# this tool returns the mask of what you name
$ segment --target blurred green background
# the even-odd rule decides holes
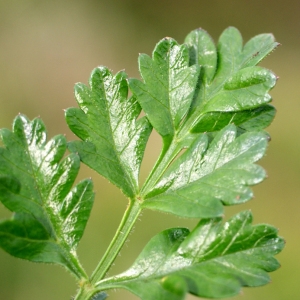
[[[137,63],[138,53],[151,53],[156,43],[165,36],[171,36],[181,43],[188,32],[199,27],[206,29],[216,41],[223,30],[229,26],[236,26],[241,32],[245,41],[259,33],[272,32],[283,46],[279,48],[260,65],[273,69],[280,78],[272,94],[278,114],[269,130],[272,136],[267,155],[260,163],[268,170],[269,179],[254,188],[255,198],[242,206],[226,209],[226,218],[237,211],[252,208],[255,223],[269,223],[279,228],[287,243],[284,252],[277,256],[283,267],[271,274],[272,283],[263,287],[251,289],[244,288],[241,294],[233,299],[252,299],[292,300],[300,299],[300,203],[299,199],[300,189],[299,175],[300,171],[300,132],[299,128],[300,112],[300,62],[299,57],[300,51],[300,1],[242,0],[237,1],[155,0],[149,1],[127,0],[68,0],[64,1],[12,0],[0,0],[0,127],[11,127],[12,120],[20,111],[31,118],[41,116],[48,128],[49,136],[64,132],[70,140],[75,138],[65,124],[63,109],[76,105],[73,95],[73,84],[78,81],[86,83],[92,68],[103,64],[114,71],[125,69],[130,77],[139,77]],[[61,268],[56,266],[35,264],[13,258],[0,249],[0,300],[69,299],[75,292],[76,286],[74,280]],[[96,186],[96,199],[92,215],[79,249],[79,255],[87,271],[91,273],[113,235],[126,206],[126,200],[118,190],[94,172],[83,166],[79,178],[92,176]],[[151,236],[168,227],[177,226],[193,226],[197,220],[187,220],[148,211],[141,218],[110,274],[122,271],[128,268]],[[152,134],[142,171],[142,180],[146,175],[160,150],[160,139]],[[109,299],[138,299],[125,291],[111,291]],[[0,206],[0,218],[10,217],[10,212]],[[197,298],[190,296],[189,300]]]

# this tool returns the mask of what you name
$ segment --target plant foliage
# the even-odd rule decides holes
[[[80,83],[75,85],[75,95],[79,108],[68,108],[65,113],[68,126],[80,139],[68,142],[61,134],[47,142],[45,126],[40,119],[29,120],[21,114],[14,120],[13,131],[1,129],[3,146],[0,150],[0,200],[13,214],[12,219],[0,221],[0,246],[11,255],[36,262],[61,264],[77,277],[80,287],[75,300],[105,299],[107,290],[114,288],[125,288],[145,300],[181,300],[189,293],[200,297],[215,298],[229,297],[237,294],[242,286],[258,286],[270,282],[268,273],[280,267],[274,256],[284,248],[284,242],[271,225],[252,225],[252,214],[247,211],[241,212],[222,225],[224,206],[243,203],[253,198],[251,187],[265,179],[265,171],[255,163],[264,156],[269,138],[264,130],[273,120],[275,113],[269,92],[275,85],[277,78],[272,71],[256,65],[279,45],[271,34],[262,34],[253,38],[244,45],[239,31],[231,26],[224,31],[216,45],[208,34],[202,29],[193,30],[181,45],[171,38],[165,38],[157,44],[151,57],[145,54],[138,56],[141,80],[130,78],[123,71],[114,75],[105,67],[98,67],[92,72],[88,86]],[[114,238],[92,275],[87,276],[76,255],[76,249],[88,220],[94,197],[91,179],[73,185],[79,170],[80,160],[119,188],[129,200],[129,204]],[[170,228],[153,237],[130,268],[121,274],[106,279],[107,273],[127,238],[136,220],[144,208],[174,214],[181,217],[201,219],[192,232],[185,228]],[[161,154],[145,182],[139,184],[139,171],[148,139],[153,129],[161,136],[163,143]],[[66,148],[72,153],[65,156]]]
[[[46,134],[44,125],[40,119],[28,120],[25,116],[19,115],[15,120],[13,126],[13,132],[3,128],[0,134],[5,147],[0,149],[0,168],[1,176],[0,180],[1,191],[0,198],[3,204],[14,213],[12,219],[0,223],[0,246],[13,256],[37,262],[56,263],[66,267],[79,278],[86,275],[80,266],[76,256],[76,247],[81,238],[91,210],[94,196],[93,187],[91,180],[84,180],[72,188],[75,179],[79,170],[79,157],[75,154],[71,154],[63,159],[67,145],[65,137],[61,135],[55,137],[46,144]]]
[[[251,226],[252,216],[248,210],[237,215],[221,226],[221,218],[202,219],[191,233],[187,228],[174,228],[163,231],[150,240],[130,269],[124,273],[105,280],[102,284],[109,286],[122,287],[127,289],[144,299],[184,299],[186,292],[203,297],[213,298],[228,297],[235,295],[239,292],[241,284],[249,286],[259,286],[269,282],[269,277],[267,273],[278,268],[278,263],[272,256],[281,251],[283,240],[277,237],[277,229],[267,225]]]

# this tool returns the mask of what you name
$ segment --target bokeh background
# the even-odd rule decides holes
[[[216,41],[223,30],[229,26],[236,26],[241,32],[245,41],[258,33],[273,32],[282,46],[260,64],[272,69],[280,78],[272,94],[278,113],[272,125],[268,129],[272,136],[267,155],[260,163],[267,169],[270,178],[254,188],[255,198],[246,204],[233,208],[226,208],[226,218],[238,211],[251,208],[257,223],[263,222],[275,225],[287,242],[285,250],[277,257],[283,266],[271,275],[272,283],[266,286],[252,289],[246,288],[235,299],[251,300],[255,299],[290,300],[300,299],[300,200],[300,176],[300,132],[299,128],[300,112],[300,34],[300,1],[278,0],[228,0],[224,1],[160,0],[145,1],[131,0],[54,0],[50,1],[34,0],[0,0],[0,127],[11,128],[13,118],[20,112],[31,118],[41,116],[48,128],[49,137],[64,132],[70,140],[75,138],[65,124],[63,109],[76,105],[73,95],[74,82],[87,82],[91,70],[98,65],[104,65],[115,71],[125,69],[130,77],[139,77],[137,63],[138,53],[151,53],[156,43],[165,36],[170,36],[183,43],[185,35],[195,28],[201,27],[207,30]],[[59,266],[35,264],[13,258],[0,249],[0,300],[69,299],[75,293],[76,285],[72,277]],[[96,199],[92,215],[79,248],[79,256],[90,274],[113,236],[127,203],[122,194],[113,186],[94,172],[83,166],[79,178],[92,176],[96,186]],[[170,226],[194,226],[197,220],[186,220],[158,213],[145,211],[110,274],[122,271],[128,268],[151,236]],[[160,139],[152,134],[140,180],[144,179],[160,150]],[[125,291],[111,291],[109,300],[121,299],[128,300],[137,298]],[[0,206],[0,220],[11,215],[5,208]],[[197,298],[190,296],[190,300]]]

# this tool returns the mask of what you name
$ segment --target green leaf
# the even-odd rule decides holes
[[[128,92],[127,78],[125,72],[119,72],[114,77],[106,67],[99,67],[94,70],[90,78],[90,88],[80,83],[75,86],[75,96],[80,108],[71,108],[66,111],[66,120],[70,129],[83,141],[76,141],[70,142],[68,146],[71,152],[77,153],[83,162],[116,185],[129,197],[134,197],[138,192],[138,179],[140,166],[147,140],[152,130],[147,118],[143,117],[137,120],[141,110],[140,106],[134,97],[127,98]]]
[[[219,216],[223,213],[223,205],[230,205],[242,203],[252,198],[253,194],[249,186],[261,182],[265,177],[265,172],[259,165],[252,164],[264,155],[267,144],[267,137],[266,133],[250,132],[241,135],[237,137],[236,127],[232,125],[228,125],[216,135],[210,143],[207,134],[200,134],[191,146],[178,158],[169,167],[153,189],[145,197],[141,207],[172,213],[184,217],[190,217],[205,218]]]
[[[156,131],[162,136],[165,147],[168,147],[183,119],[187,113],[190,107],[197,82],[199,67],[195,65],[189,68],[189,51],[185,45],[180,45],[174,40],[170,38],[165,38],[158,43],[154,49],[152,59],[146,54],[139,55],[139,67],[144,83],[136,79],[130,79],[129,83],[130,87]]]
[[[66,120],[73,133],[80,139],[67,144],[65,137],[59,134],[47,142],[46,128],[40,119],[29,120],[20,114],[14,121],[13,130],[1,129],[0,134],[4,147],[0,147],[0,200],[13,214],[11,219],[0,221],[0,247],[14,256],[36,262],[60,264],[77,277],[79,288],[75,300],[103,300],[107,298],[106,290],[117,288],[127,289],[144,300],[183,300],[188,293],[201,297],[216,298],[235,296],[243,286],[259,286],[270,282],[268,273],[280,267],[274,256],[284,248],[284,242],[277,234],[277,230],[269,225],[253,225],[251,212],[241,212],[222,225],[223,206],[244,203],[253,197],[251,186],[261,182],[266,177],[264,169],[255,164],[265,153],[269,137],[263,130],[272,122],[276,111],[271,102],[270,90],[275,86],[277,78],[273,72],[256,65],[279,45],[271,34],[258,35],[244,45],[240,32],[235,27],[229,27],[221,34],[217,46],[203,29],[194,30],[186,37],[185,44],[179,45],[173,38],[165,38],[156,45],[151,58],[145,54],[139,55],[139,69],[143,80],[131,79],[122,71],[114,75],[105,67],[98,67],[92,72],[88,86],[79,82],[75,87],[75,97],[79,107],[66,110]],[[94,199],[92,180],[84,180],[74,185],[79,170],[80,160],[120,188],[129,199],[129,204],[113,240],[89,279],[79,262],[76,251],[88,220]],[[174,228],[163,231],[151,239],[132,266],[124,273],[104,279],[119,253],[141,212],[145,208],[185,217],[202,218],[192,232],[185,228]],[[161,154],[142,187],[139,187],[139,173],[146,145],[153,127],[164,140]],[[72,154],[66,156],[67,147]]]
[[[46,143],[46,128],[40,119],[28,120],[24,115],[19,115],[14,121],[12,133],[9,129],[2,129],[0,135],[5,148],[0,148],[0,201],[10,210],[15,213],[11,219],[0,222],[0,246],[13,256],[37,262],[55,263],[63,265],[78,277],[86,276],[80,265],[76,256],[76,248],[81,238],[87,222],[93,202],[94,194],[91,180],[84,180],[72,188],[74,182],[79,170],[79,157],[74,154],[64,157],[67,146],[65,137],[61,135],[56,136]]]
[[[186,291],[199,297],[216,298],[231,297],[239,293],[242,286],[262,286],[270,281],[268,273],[277,269],[280,265],[273,256],[279,253],[284,248],[284,241],[278,236],[275,228],[268,225],[252,225],[252,214],[247,211],[237,214],[222,226],[220,218],[201,220],[194,230],[190,232],[183,228],[174,228],[163,231],[150,240],[132,266],[125,273],[98,282],[97,286],[102,289],[115,288],[125,288],[138,296],[143,300],[152,300],[183,299]]]
[[[223,89],[211,97],[210,101],[203,107],[203,112],[220,111],[240,111],[257,107],[258,106],[270,102],[271,96],[267,92],[276,84],[276,76],[269,70],[259,67],[248,67],[250,68],[245,68],[237,72],[225,82]]]
[[[192,31],[185,40],[186,45],[179,46],[173,39],[163,39],[155,48],[152,59],[146,55],[141,55],[139,61],[140,71],[144,82],[134,79],[130,79],[130,87],[156,131],[162,136],[164,145],[160,156],[140,192],[141,197],[146,199],[153,195],[153,191],[161,181],[166,171],[180,156],[181,151],[187,149],[198,140],[199,133],[212,132],[217,132],[228,125],[235,124],[238,128],[238,132],[255,131],[263,129],[271,123],[276,112],[273,106],[267,104],[272,100],[269,91],[274,87],[277,78],[271,71],[255,65],[277,46],[273,36],[269,34],[260,35],[252,39],[244,46],[241,35],[237,29],[229,26],[222,34],[216,47],[209,35],[202,29]],[[198,211],[194,211],[195,216],[210,217],[222,214],[222,208],[219,200],[224,200],[219,196],[211,195],[211,202],[205,194],[197,195],[198,201],[194,199],[197,191],[193,189],[192,198],[188,196],[191,206],[201,202],[206,212],[200,215]],[[168,194],[168,200],[159,198],[160,206],[170,206],[169,201],[174,197],[178,197],[173,194]],[[151,202],[145,202],[145,207],[155,207],[157,198]],[[174,65],[176,70],[180,70],[179,77],[173,76]],[[180,210],[185,217],[188,211],[173,208],[171,210]],[[234,197],[240,197],[239,189],[235,189],[237,193]],[[176,56],[176,64],[172,63]],[[188,76],[180,76],[187,72]],[[180,198],[185,197],[180,192]],[[177,66],[180,61],[181,69]]]
[[[244,46],[242,54],[241,62],[244,68],[245,67],[254,66],[256,65],[280,45],[279,43],[275,41],[273,34],[260,34],[250,39]]]
[[[200,29],[194,30],[187,36],[185,41],[189,48],[190,52],[190,64],[196,64],[202,66],[197,89],[194,94],[194,98],[187,122],[190,129],[194,132],[204,132],[206,128],[215,130],[235,121],[232,118],[245,121],[252,119],[252,113],[263,107],[267,107],[265,104],[271,101],[271,97],[268,93],[275,85],[277,77],[270,70],[254,66],[279,45],[271,34],[262,34],[255,37],[246,43],[243,48],[242,38],[238,30],[234,27],[230,27],[222,33],[216,48],[210,36],[204,30]],[[264,119],[257,119],[254,128],[248,124],[247,130],[257,130],[257,128],[265,128],[270,124],[274,115],[268,114],[268,119],[266,123]],[[207,126],[207,121],[212,125]]]
[[[203,80],[210,82],[213,78],[215,74],[217,67],[217,51],[214,43],[212,39],[206,31],[202,29],[197,29],[188,34],[184,42],[189,46],[190,60],[190,65],[200,65],[202,68],[202,72],[206,78]]]

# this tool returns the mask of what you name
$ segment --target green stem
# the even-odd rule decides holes
[[[191,126],[190,122],[187,126],[184,123],[182,126],[176,133],[173,137],[171,143],[163,147],[161,154],[150,174],[146,180],[140,192],[141,197],[143,198],[150,192],[160,179],[165,172],[168,167],[184,147],[185,148],[189,147],[194,140],[197,134],[190,133],[189,128]],[[191,118],[193,123],[197,118]]]
[[[93,284],[103,279],[109,269],[116,258],[129,235],[135,222],[140,214],[141,210],[139,201],[135,200],[130,200],[129,204],[122,219],[120,224],[114,237],[106,252],[93,273],[91,277],[91,283]]]
[[[77,257],[72,254],[70,255],[69,253],[69,258],[72,264],[73,271],[76,276],[79,280],[87,280],[88,278],[88,277],[85,271],[81,265]]]
[[[141,211],[141,207],[138,200],[134,199],[135,200],[130,200],[129,204],[114,237],[105,253],[92,275],[89,281],[82,283],[82,284],[74,300],[87,300],[91,298],[97,291],[94,284],[104,278],[107,272],[111,266],[118,255],[121,249],[128,237]]]
[[[91,297],[95,294],[95,290],[94,290],[93,286],[92,286],[88,283],[84,284],[83,284],[74,299],[75,300],[87,300],[91,299]]]
[[[162,151],[162,155],[161,156],[157,162],[152,172],[151,172],[144,185],[140,192],[142,197],[146,195],[155,185],[159,180],[164,173],[165,171],[172,161],[180,151],[181,150],[178,146],[173,140],[169,147],[167,151]]]

